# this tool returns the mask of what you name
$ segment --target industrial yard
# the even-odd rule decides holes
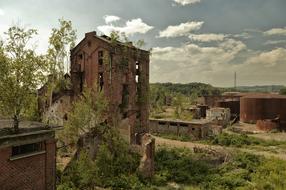
[[[134,0],[84,0],[78,1],[60,0],[26,0],[0,1],[0,190],[286,190],[286,23],[285,0],[272,0],[233,1],[225,0],[154,0],[150,1]]]

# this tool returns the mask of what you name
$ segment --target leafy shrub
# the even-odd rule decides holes
[[[136,153],[132,152],[126,142],[121,139],[118,135],[115,135],[113,131],[107,132],[104,137],[104,142],[99,148],[97,155],[96,160],[91,160],[86,152],[82,151],[79,159],[73,162],[71,166],[65,174],[63,174],[58,188],[62,190],[69,189],[91,189],[96,186],[106,187],[110,187],[113,189],[140,189],[143,185],[140,180],[136,173],[140,160],[140,156]]]
[[[267,141],[263,140],[253,137],[249,137],[248,135],[242,134],[231,134],[223,133],[213,138],[210,142],[215,145],[228,146],[240,147],[252,145],[269,146],[274,146],[282,144],[285,144],[285,142],[273,141]]]

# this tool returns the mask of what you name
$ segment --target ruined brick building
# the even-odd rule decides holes
[[[137,146],[142,156],[140,168],[147,175],[152,175],[154,168],[154,149],[155,143],[149,133],[149,100],[148,96],[149,92],[149,52],[135,47],[131,42],[123,43],[104,35],[99,37],[95,32],[90,32],[85,34],[84,39],[80,41],[76,47],[71,50],[70,64],[70,77],[64,77],[71,82],[71,89],[65,89],[64,92],[57,92],[52,95],[52,100],[43,99],[39,98],[39,110],[41,110],[43,119],[54,124],[62,125],[64,120],[66,120],[72,104],[83,91],[85,87],[94,89],[102,92],[106,98],[109,104],[109,110],[107,114],[107,122],[112,123],[116,119],[118,129],[121,136],[133,146]],[[43,96],[47,91],[47,87],[43,86],[39,91],[39,97]],[[47,102],[52,102],[51,107]],[[87,144],[84,146],[90,146]]]
[[[82,92],[85,85],[89,88],[98,88],[98,90],[103,92],[109,102],[110,117],[119,117],[120,122],[119,129],[123,133],[130,135],[129,139],[132,143],[135,139],[135,133],[142,133],[148,131],[148,108],[149,102],[148,98],[149,84],[149,52],[135,47],[131,42],[123,43],[113,40],[107,36],[97,36],[96,32],[85,33],[85,37],[71,52],[71,80],[74,96],[78,95]]]

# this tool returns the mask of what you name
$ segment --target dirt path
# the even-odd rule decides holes
[[[154,137],[156,141],[156,147],[164,146],[176,148],[187,148],[192,149],[195,147],[204,148],[213,149],[219,152],[223,152],[240,151],[254,154],[264,156],[268,158],[272,158],[272,157],[284,160],[286,160],[286,154],[284,153],[279,153],[277,154],[265,151],[260,151],[252,149],[243,148],[227,147],[215,145],[209,145],[193,142],[184,142],[176,140],[167,139],[155,136]]]

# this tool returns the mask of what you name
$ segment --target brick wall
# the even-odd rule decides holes
[[[81,83],[83,83],[89,88],[93,88],[95,85],[100,86],[99,81],[100,75],[102,72],[103,80],[103,91],[110,104],[110,121],[115,117],[121,120],[128,119],[124,128],[130,126],[129,140],[134,143],[134,134],[140,132],[148,132],[148,117],[149,101],[148,97],[149,85],[149,53],[141,50],[137,50],[133,47],[111,44],[105,38],[96,36],[96,33],[86,33],[85,38],[72,50],[71,57],[71,77],[73,89],[76,95],[80,94],[81,87]],[[124,94],[123,85],[127,86],[128,94],[128,100],[127,105],[122,111],[122,98]],[[104,55],[104,62],[101,66],[98,56],[101,51]],[[128,60],[128,64],[124,65],[122,62],[123,58]],[[138,73],[138,81],[136,81],[136,76]],[[119,117],[114,115],[119,113]],[[136,126],[140,128],[138,132]],[[135,68],[137,64],[139,68]]]
[[[41,154],[15,160],[10,160],[12,149],[11,147],[1,148],[0,151],[0,189],[3,190],[54,190],[55,188],[55,141],[47,141],[46,146],[46,153]]]

